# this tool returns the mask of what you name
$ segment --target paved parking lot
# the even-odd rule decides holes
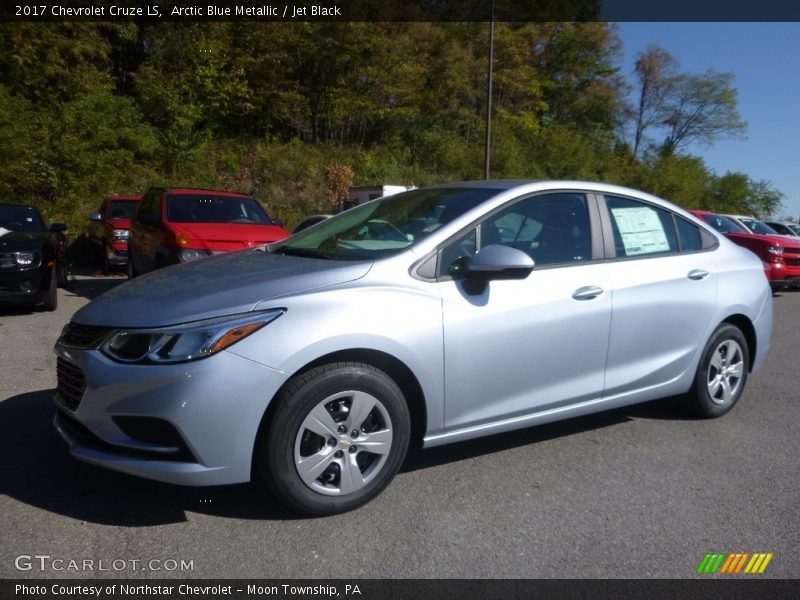
[[[55,364],[52,346],[64,322],[90,298],[123,279],[83,279],[60,291],[58,312],[50,313],[0,309],[0,577],[249,577],[401,578],[422,577],[691,577],[707,551],[775,553],[764,577],[800,577],[800,466],[800,396],[797,382],[800,333],[800,292],[787,292],[775,297],[775,333],[766,369],[752,378],[738,407],[723,419],[708,421],[689,418],[671,402],[659,402],[422,452],[411,457],[392,485],[379,498],[358,511],[324,519],[296,519],[251,485],[222,488],[179,488],[100,470],[73,461],[51,427]],[[92,572],[72,570],[70,561],[92,560]],[[16,558],[43,554],[49,559]]]

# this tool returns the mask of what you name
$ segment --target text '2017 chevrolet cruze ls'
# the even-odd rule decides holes
[[[674,395],[684,395],[689,408],[701,416],[716,417],[728,412],[741,397],[748,374],[763,365],[772,332],[772,298],[760,260],[678,207],[650,195],[615,186],[582,182],[486,182],[427,187],[360,205],[271,246],[211,257],[152,273],[111,290],[77,312],[56,343],[58,374],[56,425],[77,459],[136,475],[186,485],[218,485],[263,479],[279,499],[297,511],[318,516],[356,508],[378,495],[398,471],[410,445],[435,446]]]

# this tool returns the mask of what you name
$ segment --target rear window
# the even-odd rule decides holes
[[[253,198],[245,197],[223,196],[211,194],[175,194],[167,196],[167,221],[177,223],[218,223],[241,224],[255,224],[268,225],[273,223],[262,207]]]

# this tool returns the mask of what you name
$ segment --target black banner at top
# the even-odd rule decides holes
[[[630,0],[303,0],[184,0],[172,1],[150,0],[4,0],[0,8],[0,21],[10,22],[83,21],[123,22],[130,21],[287,21],[411,22],[418,21],[488,21],[492,19],[508,22],[596,21],[800,21],[800,2],[792,0],[668,0],[635,2]]]

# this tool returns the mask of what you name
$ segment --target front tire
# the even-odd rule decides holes
[[[127,268],[128,279],[134,279],[138,274],[135,269],[132,255],[129,251],[128,259]]]
[[[713,418],[721,416],[730,411],[742,395],[746,383],[750,361],[747,341],[739,328],[729,323],[722,323],[711,337],[702,355],[693,386],[686,396],[686,407],[697,415],[706,418]]]
[[[51,269],[50,282],[50,286],[44,301],[44,309],[49,312],[55,311],[57,309],[58,301],[58,290],[57,268],[55,264]]]
[[[390,482],[402,465],[409,445],[410,433],[410,416],[402,391],[388,375],[372,366],[360,363],[344,362],[318,367],[294,378],[276,397],[276,408],[259,438],[256,451],[256,474],[261,477],[279,500],[294,511],[314,516],[337,514],[362,506],[378,495]]]

